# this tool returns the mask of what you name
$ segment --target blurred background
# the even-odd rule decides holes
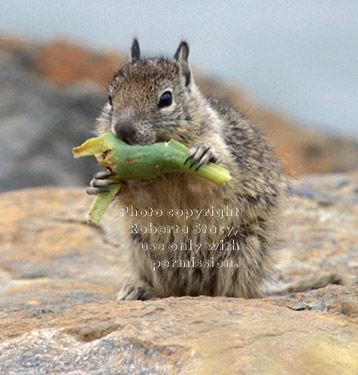
[[[14,0],[10,1],[0,0],[0,192],[32,186],[51,185],[86,186],[96,169],[96,161],[85,158],[73,161],[71,149],[92,135],[93,125],[107,96],[107,86],[115,71],[124,63],[133,37],[138,37],[143,54],[172,56],[181,40],[186,39],[190,45],[190,58],[198,83],[206,94],[214,94],[239,108],[264,134],[279,159],[286,174],[294,177],[309,173],[344,172],[358,167],[358,21],[358,2],[354,0],[333,1],[329,0],[277,0],[175,1],[63,0]]]

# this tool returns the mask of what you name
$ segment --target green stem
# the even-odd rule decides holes
[[[153,178],[165,173],[173,173],[177,172],[193,174],[208,180],[220,186],[231,179],[229,171],[213,163],[209,163],[201,166],[196,172],[196,165],[191,166],[191,159],[184,165],[189,149],[180,143],[174,140],[164,143],[157,143],[145,146],[135,145],[129,145],[122,141],[111,133],[107,133],[97,138],[93,138],[88,140],[83,144],[73,150],[75,158],[91,155],[95,155],[99,163],[113,172],[112,180],[123,181]],[[110,202],[119,190],[118,185],[112,185],[109,193],[100,193],[96,198],[91,207],[90,216],[89,221],[97,224]]]

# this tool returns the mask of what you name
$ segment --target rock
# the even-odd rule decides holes
[[[282,232],[281,238],[284,244],[277,267],[280,278],[278,282],[279,288],[290,290],[291,286],[296,291],[299,286],[294,280],[299,280],[303,288],[305,282],[310,283],[310,279],[318,280],[322,277],[326,279],[338,274],[337,283],[341,277],[345,285],[358,285],[358,257],[357,253],[358,235],[358,172],[353,172],[349,174],[335,174],[316,176],[305,176],[299,181],[292,184],[292,194],[289,200],[289,204],[284,213],[283,221],[285,228]]]
[[[218,298],[185,298],[176,299],[171,298],[152,302],[94,303],[76,307],[58,316],[50,312],[22,317],[26,322],[28,332],[0,343],[0,357],[3,374],[33,374],[46,373],[69,374],[210,374],[333,374],[354,374],[358,369],[356,354],[358,347],[358,331],[355,323],[343,316],[331,314],[322,314],[306,311],[293,311],[266,301]]]
[[[87,226],[86,219],[91,200],[82,190],[66,188],[39,188],[10,192],[0,195],[0,333],[0,373],[9,374],[179,374],[358,374],[358,291],[357,220],[358,172],[343,175],[309,176],[293,184],[284,214],[283,242],[276,268],[277,276],[269,290],[288,290],[307,280],[335,274],[337,279],[323,278],[334,281],[341,280],[342,285],[329,285],[319,289],[249,300],[220,297],[198,297],[168,298],[159,300],[114,302],[114,297],[126,275],[120,239],[110,236],[110,226],[115,224],[109,208],[100,227]]]

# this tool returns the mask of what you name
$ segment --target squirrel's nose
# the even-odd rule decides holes
[[[136,132],[133,112],[130,108],[128,109],[123,110],[118,114],[114,114],[112,118],[112,132],[119,138],[123,140],[127,140],[132,137],[135,133]]]

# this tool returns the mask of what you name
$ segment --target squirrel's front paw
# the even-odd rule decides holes
[[[195,144],[189,151],[187,155],[187,157],[184,163],[185,164],[187,163],[189,159],[192,159],[192,164],[191,162],[190,168],[194,166],[195,163],[198,163],[195,170],[197,171],[200,167],[208,162],[218,163],[219,162],[223,160],[223,157],[216,154],[208,145],[199,143],[200,144]]]
[[[112,176],[112,173],[108,171],[103,171],[95,174],[93,179],[92,180],[91,179],[90,186],[86,188],[86,193],[92,195],[96,195],[103,192],[108,192],[107,188],[111,185],[121,183],[118,181],[114,181],[109,179],[110,176]]]

